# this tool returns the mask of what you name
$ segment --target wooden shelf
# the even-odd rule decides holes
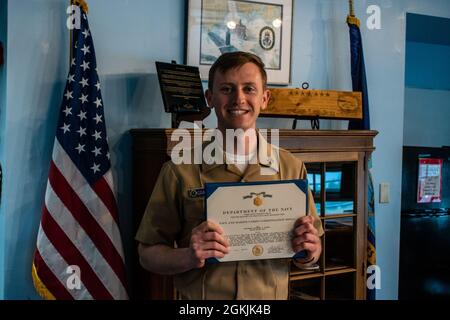
[[[355,217],[358,215],[354,213],[346,213],[344,214],[337,214],[321,216],[320,217],[321,220],[326,220],[335,219],[351,217]]]
[[[340,269],[333,269],[331,270],[327,269],[324,274],[326,276],[336,275],[339,274],[343,274],[355,272],[358,271],[354,268],[344,267]]]
[[[289,276],[290,281],[304,280],[305,279],[319,278],[324,276],[324,273],[320,272],[311,272],[309,273],[303,273],[295,274],[291,273],[290,278]]]

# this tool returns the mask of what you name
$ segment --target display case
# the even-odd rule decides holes
[[[367,190],[368,176],[367,161],[374,148],[373,141],[377,131],[339,131],[279,130],[280,147],[288,150],[304,162],[308,172],[308,180],[325,233],[322,239],[323,251],[316,270],[300,270],[292,264],[290,275],[290,299],[312,300],[335,299],[365,299],[367,231]],[[170,139],[173,129],[135,129],[131,131],[133,146],[133,173],[134,231],[136,231],[163,163],[168,160],[171,149],[176,143]],[[141,299],[176,299],[171,277],[155,275],[143,270],[140,266],[136,250],[133,254],[132,298]]]

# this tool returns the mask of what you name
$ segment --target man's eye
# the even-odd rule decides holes
[[[220,90],[222,93],[227,94],[231,93],[232,92],[232,88],[230,87],[222,87]]]
[[[253,93],[257,90],[255,88],[251,86],[248,86],[244,88],[244,91],[247,93]]]

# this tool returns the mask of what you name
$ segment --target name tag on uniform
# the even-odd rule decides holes
[[[203,198],[205,195],[205,189],[203,188],[193,188],[188,190],[188,197],[191,198]]]

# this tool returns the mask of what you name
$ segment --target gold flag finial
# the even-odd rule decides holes
[[[83,0],[72,0],[72,4],[81,7],[81,8],[87,15],[88,11],[88,7],[87,3]]]
[[[355,16],[353,2],[353,0],[349,0],[349,13],[347,17],[347,23],[350,24],[358,26],[358,28],[360,27],[360,23],[359,19]]]

